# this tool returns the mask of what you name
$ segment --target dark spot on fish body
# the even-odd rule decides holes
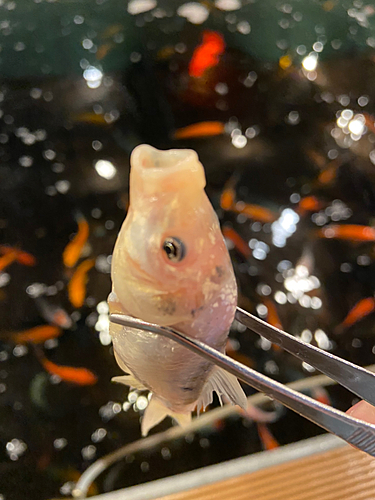
[[[221,280],[225,274],[225,270],[223,266],[216,266],[215,269],[215,273],[210,277],[210,281],[216,284],[220,284]]]
[[[176,304],[174,300],[172,299],[163,299],[158,306],[158,310],[164,314],[167,315],[171,315],[175,313],[176,309]]]
[[[190,392],[194,390],[194,388],[190,387],[181,387],[181,389],[185,392]]]
[[[205,307],[201,306],[197,308],[191,310],[191,314],[194,319],[196,315],[196,314],[204,308]]]
[[[216,269],[216,273],[219,278],[223,277],[225,272],[223,267],[221,266],[216,266],[215,271]]]

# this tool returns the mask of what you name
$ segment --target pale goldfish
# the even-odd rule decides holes
[[[203,167],[194,151],[190,150],[159,151],[150,146],[141,145],[134,150],[131,157],[130,190],[130,203],[128,213],[117,239],[112,260],[112,291],[108,300],[111,313],[122,313],[164,326],[171,326],[224,352],[230,326],[234,317],[237,299],[236,281],[217,217],[205,193],[205,176]],[[214,390],[220,397],[246,409],[246,398],[236,378],[171,340],[136,329],[111,324],[110,329],[116,359],[120,367],[127,375],[113,378],[114,380],[136,388],[150,390],[153,394],[142,420],[143,435],[169,415],[182,425],[189,423],[194,408],[199,410],[211,403]]]

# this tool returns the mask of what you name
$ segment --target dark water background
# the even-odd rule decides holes
[[[36,258],[35,267],[14,262],[0,272],[0,498],[40,500],[69,495],[75,480],[96,459],[140,437],[139,410],[125,388],[109,382],[119,372],[106,331],[105,301],[110,290],[110,258],[117,233],[126,213],[130,151],[139,143],[148,143],[160,149],[190,147],[197,151],[207,173],[207,191],[224,226],[235,230],[252,249],[246,257],[227,238],[240,288],[240,305],[266,318],[265,304],[275,307],[283,328],[354,362],[365,365],[374,363],[374,317],[370,314],[343,331],[336,329],[353,306],[363,299],[373,297],[375,284],[374,241],[362,241],[355,231],[347,240],[323,238],[318,231],[333,224],[373,226],[375,211],[375,83],[375,4],[358,1],[232,1],[191,3],[178,1],[61,1],[0,0],[0,245],[24,250]],[[132,485],[262,450],[256,425],[236,416],[215,428],[126,459],[100,478],[91,493]],[[284,383],[312,374],[309,367],[259,341],[257,335],[233,329],[236,351],[252,366]],[[95,258],[95,266],[89,271],[86,296],[81,307],[72,306],[67,288],[74,271],[63,264],[63,250],[77,231],[77,221],[86,219],[90,235],[80,260]],[[222,35],[226,47],[217,62],[200,77],[189,76],[189,64],[207,29]],[[270,428],[280,445],[320,434],[320,429],[285,410]],[[233,179],[237,200],[264,208],[275,214],[279,227],[220,208],[220,196],[228,180]],[[16,343],[14,333],[50,323],[57,310],[67,321],[60,336],[38,345]],[[98,377],[96,385],[80,386],[50,374],[42,364],[43,356],[59,366],[86,367]],[[218,121],[224,124],[224,134],[176,140],[176,129],[204,121]],[[298,265],[302,278],[314,276],[316,287],[296,298],[286,285]],[[325,394],[337,408],[347,409],[355,399],[337,386]],[[300,201],[314,195],[317,207],[303,212]],[[167,428],[171,423],[165,420],[154,432]]]

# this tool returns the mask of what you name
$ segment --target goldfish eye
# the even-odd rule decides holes
[[[182,241],[175,237],[169,237],[165,239],[163,245],[163,249],[168,259],[173,262],[177,262],[181,261],[184,257],[186,252],[185,247]]]

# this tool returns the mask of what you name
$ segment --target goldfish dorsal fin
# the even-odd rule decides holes
[[[130,387],[133,388],[140,390],[147,390],[147,388],[140,382],[134,377],[131,375],[124,375],[122,376],[113,377],[110,381],[117,383],[121,383]]]
[[[147,436],[149,430],[161,422],[170,412],[159,400],[152,396],[148,406],[147,407],[143,416],[141,424],[141,428],[142,436]]]
[[[198,411],[203,410],[213,401],[213,392],[214,390],[217,394],[221,404],[222,404],[222,396],[233,404],[235,404],[246,410],[247,406],[247,401],[246,396],[237,379],[235,376],[218,367],[214,367],[204,387],[197,404]]]

